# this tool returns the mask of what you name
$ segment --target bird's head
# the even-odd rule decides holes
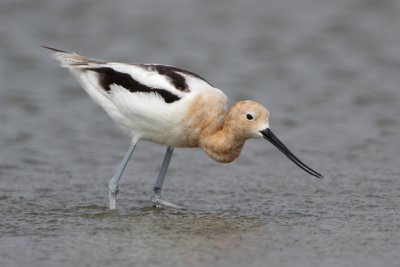
[[[239,132],[239,134],[245,138],[264,138],[270,142],[299,167],[311,175],[321,179],[323,178],[323,176],[309,167],[301,161],[278,139],[271,130],[269,124],[270,112],[263,106],[253,101],[245,100],[247,101],[240,101],[233,106],[230,113],[231,119],[231,123],[236,125],[231,125],[232,128]]]

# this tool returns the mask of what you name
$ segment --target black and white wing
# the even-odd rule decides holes
[[[129,131],[137,140],[144,138],[162,144],[168,144],[173,146],[180,143],[176,139],[186,128],[182,121],[191,122],[191,117],[185,113],[199,94],[220,100],[223,110],[226,106],[226,97],[221,91],[213,87],[205,80],[196,74],[186,70],[170,66],[154,64],[126,64],[92,59],[73,53],[46,47],[52,51],[56,59],[61,62],[61,66],[68,68],[92,99],[104,109],[117,125]]]
[[[207,81],[198,75],[189,71],[179,68],[170,66],[154,64],[129,64],[110,62],[92,59],[72,53],[52,48],[44,47],[53,51],[56,59],[61,62],[61,66],[69,68],[76,76],[86,90],[88,85],[94,86],[102,94],[112,94],[113,88],[122,88],[132,93],[143,93],[152,94],[161,97],[165,103],[172,103],[181,99],[188,93],[206,87],[213,88]],[[95,92],[87,92],[91,95]]]

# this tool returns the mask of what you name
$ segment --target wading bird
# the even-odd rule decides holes
[[[178,207],[173,204],[162,199],[161,192],[174,147],[199,147],[210,157],[218,162],[229,163],[238,157],[247,139],[252,138],[264,138],[269,141],[298,166],[306,172],[318,178],[324,177],[309,167],[301,161],[274,135],[269,126],[270,113],[266,108],[255,102],[247,100],[238,102],[228,109],[226,95],[197,74],[177,67],[155,64],[130,64],[110,62],[88,58],[77,54],[48,47],[43,47],[51,50],[56,59],[61,62],[61,66],[68,68],[92,99],[103,108],[118,126],[126,130],[131,138],[131,144],[123,159],[108,185],[110,209],[115,209],[119,180],[139,140],[147,140],[167,146],[159,175],[154,186],[151,201],[157,206]]]

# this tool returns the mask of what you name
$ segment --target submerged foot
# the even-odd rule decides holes
[[[116,198],[119,190],[118,189],[117,187],[115,190],[112,190],[110,187],[109,189],[109,209],[111,210],[115,210],[116,206]]]
[[[152,204],[153,202],[154,207],[159,208],[168,208],[181,209],[183,208],[179,206],[167,201],[163,199],[162,198],[160,194],[155,194],[153,193],[150,198],[151,198]]]

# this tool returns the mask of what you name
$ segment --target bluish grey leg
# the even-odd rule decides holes
[[[116,198],[119,190],[118,185],[120,179],[124,170],[125,170],[127,164],[136,146],[136,142],[131,144],[123,159],[118,168],[114,174],[108,185],[109,193],[109,208],[113,211],[116,207]]]
[[[167,147],[167,149],[164,157],[159,175],[153,189],[153,193],[151,196],[151,200],[156,207],[163,207],[161,206],[167,207],[180,208],[180,207],[164,200],[161,197],[161,192],[164,181],[169,165],[173,152],[174,148],[172,147]]]

